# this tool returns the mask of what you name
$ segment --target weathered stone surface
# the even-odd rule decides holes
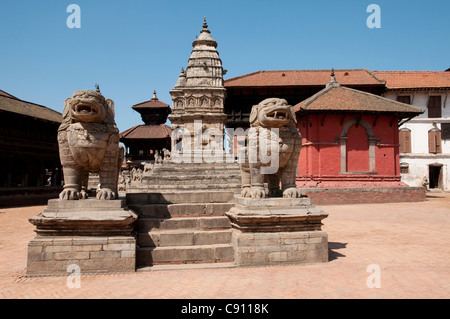
[[[97,91],[84,90],[75,92],[71,98],[65,100],[63,112],[63,120],[58,130],[58,138],[60,157],[63,168],[65,184],[60,196],[61,200],[73,200],[84,199],[88,197],[87,192],[89,173],[96,173],[99,177],[99,187],[96,198],[110,200],[117,198],[117,188],[119,171],[123,160],[123,148],[119,147],[119,133],[114,120],[114,102],[109,99],[105,99],[97,88]]]
[[[200,203],[227,203],[233,200],[234,196],[234,191],[224,190],[194,191],[190,190],[184,191],[179,189],[174,192],[146,192],[148,193],[131,192],[126,195],[128,205],[130,206],[150,204],[171,204]]]
[[[175,263],[198,262],[208,262],[229,261],[233,259],[234,250],[230,244],[216,244],[214,245],[182,246],[166,247],[152,247],[142,248],[137,250],[137,261],[138,265],[152,265],[160,263]]]
[[[243,198],[238,196],[236,199],[237,204],[226,213],[230,220],[233,228],[243,231],[256,232],[266,232],[275,231],[279,232],[288,231],[300,231],[321,230],[322,220],[328,216],[326,213],[309,204],[308,198],[275,198],[263,199]]]
[[[67,268],[71,264],[79,265],[81,273],[127,272],[135,270],[135,262],[136,240],[133,234],[133,225],[137,218],[133,211],[128,209],[124,199],[107,201],[100,201],[96,199],[87,199],[70,201],[58,199],[50,201],[44,212],[30,219],[31,223],[35,225],[37,236],[29,242],[27,274],[31,276],[48,275],[68,275]]]
[[[125,200],[101,201],[90,199],[75,201],[70,201],[55,199],[49,201],[49,204],[43,212],[37,216],[30,218],[29,221],[36,226],[36,233],[43,235],[66,235],[80,236],[85,235],[90,236],[102,234],[127,235],[131,234],[133,228],[133,224],[137,218],[137,215],[126,207]],[[69,244],[70,239],[55,237],[55,241],[65,240]],[[74,237],[74,240],[86,240],[84,237],[78,238]]]
[[[226,94],[226,90],[223,85],[223,69],[221,60],[216,49],[218,43],[212,38],[205,20],[199,37],[193,43],[193,47],[186,72],[183,69],[175,86],[170,92],[173,102],[173,108],[172,113],[169,117],[175,134],[172,139],[172,148],[171,159],[176,159],[180,157],[177,146],[178,138],[176,134],[180,130],[183,137],[180,143],[185,156],[191,159],[193,154],[187,154],[187,150],[193,153],[197,151],[201,152],[206,149],[217,150],[223,150],[223,138],[224,134],[223,127],[226,122],[227,116],[224,112],[224,102]],[[211,136],[218,136],[222,138],[197,138],[206,133]],[[197,126],[196,121],[202,121]]]
[[[296,169],[302,144],[301,136],[296,125],[296,117],[291,106],[289,106],[286,100],[277,98],[269,98],[256,105],[253,106],[250,116],[250,129],[248,135],[248,145],[243,150],[245,157],[245,161],[241,162],[242,197],[260,198],[280,196],[291,198],[302,197],[301,191],[296,188]],[[268,189],[264,188],[265,179],[268,183]],[[268,158],[263,160],[264,156]]]
[[[144,218],[166,218],[189,217],[221,216],[235,205],[232,203],[185,203],[183,204],[150,204],[131,206],[135,213]]]
[[[250,233],[234,230],[232,237],[232,244],[234,248],[234,257],[235,263],[239,266],[268,265],[287,263],[319,263],[328,261],[328,238],[326,232],[322,231],[305,231],[289,232],[288,235],[295,235],[296,239],[291,238],[288,245],[281,238],[287,234],[284,232],[278,232],[260,233],[258,239]]]
[[[141,218],[137,221],[136,228],[137,232],[148,232],[152,230],[165,230],[188,229],[194,230],[211,229],[219,229],[230,228],[230,223],[227,217],[223,216],[215,216],[211,217],[200,217],[196,218],[192,217],[176,218],[163,219],[149,218]]]
[[[162,231],[152,231],[148,233],[139,233],[138,242],[143,247],[156,247],[179,246],[204,245],[219,244],[230,244],[232,231],[231,229],[211,231],[191,230],[186,229],[184,230]]]
[[[310,206],[310,199],[306,197],[298,198],[276,198],[278,197],[266,198],[260,200],[238,196],[234,199],[236,199],[236,204],[244,206],[248,209],[256,208],[257,209],[272,207],[279,208],[297,206]]]
[[[135,271],[135,260],[136,242],[135,238],[131,236],[109,237],[56,237],[50,241],[46,237],[38,236],[30,241],[28,248],[28,253],[27,276],[56,275],[66,275],[73,274],[67,270],[69,265],[79,265],[81,274],[90,273],[121,272],[131,272]]]
[[[236,205],[226,214],[230,219],[233,232],[231,241],[234,249],[234,261],[239,266],[261,265],[290,263],[315,263],[328,261],[328,245],[326,232],[321,230],[322,220],[327,217],[326,213],[309,204],[308,198],[268,198],[262,199],[244,198],[237,196]]]

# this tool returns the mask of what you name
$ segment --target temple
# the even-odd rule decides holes
[[[171,112],[170,106],[157,98],[155,90],[152,99],[132,106],[132,109],[140,113],[144,124],[135,126],[125,131],[120,134],[120,141],[125,145],[126,151],[126,160],[129,165],[134,167],[143,165],[140,163],[155,161],[155,155],[163,156],[163,149],[170,151],[171,147],[171,139],[172,129],[165,124],[168,116]]]
[[[337,81],[333,72],[329,83],[325,88],[309,98],[294,106],[298,121],[298,127],[303,139],[303,148],[300,156],[297,183],[300,187],[328,188],[337,187],[403,187],[408,185],[401,182],[399,158],[398,123],[404,119],[416,116],[422,113],[420,108],[343,86]]]
[[[224,103],[226,95],[226,90],[223,85],[223,76],[224,72],[217,48],[217,43],[212,37],[205,19],[199,36],[193,41],[193,47],[186,71],[182,68],[181,73],[175,86],[170,92],[173,102],[173,108],[172,113],[169,117],[174,133],[172,140],[172,149],[175,156],[179,153],[196,152],[200,153],[207,148],[222,151],[223,147],[224,127],[227,117],[224,111]],[[200,162],[204,159],[200,158]]]

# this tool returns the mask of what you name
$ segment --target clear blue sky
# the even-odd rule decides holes
[[[63,101],[78,89],[94,89],[94,83],[99,83],[104,96],[115,100],[117,125],[121,131],[141,123],[140,115],[131,109],[132,105],[150,99],[155,88],[161,101],[171,104],[170,91],[176,83],[181,67],[185,68],[192,49],[191,43],[200,32],[205,15],[213,37],[219,44],[218,49],[228,78],[260,70],[302,69],[365,68],[372,70],[444,70],[450,67],[450,0],[409,1],[399,0],[343,0],[337,1],[271,0],[212,0],[204,1],[132,0],[128,1],[110,0],[50,0],[44,1],[0,0],[0,89],[26,100],[47,106],[62,113]],[[381,29],[369,29],[365,23],[369,14],[365,10],[373,2],[381,7]],[[81,7],[81,29],[69,29],[66,24],[68,5],[74,3]]]

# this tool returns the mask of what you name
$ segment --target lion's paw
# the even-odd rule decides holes
[[[299,198],[303,196],[303,195],[300,189],[294,188],[287,188],[283,193],[283,197],[288,198]]]
[[[80,195],[79,191],[75,188],[65,188],[60,194],[59,196],[61,200],[78,200],[80,196]]]
[[[246,187],[242,188],[241,192],[241,196],[244,197],[251,197],[251,188],[249,187]]]
[[[251,190],[251,197],[254,198],[258,199],[260,198],[264,198],[266,197],[266,193],[264,187],[252,187]]]
[[[86,191],[84,190],[82,190],[79,195],[79,199],[88,199],[88,195]]]
[[[97,199],[102,200],[114,200],[116,197],[116,193],[110,189],[108,188],[103,188],[105,189],[100,189],[97,193]]]

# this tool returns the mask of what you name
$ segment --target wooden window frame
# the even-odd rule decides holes
[[[399,153],[410,153],[412,152],[411,141],[411,130],[406,128],[404,128],[399,130],[399,145],[400,143],[399,149]]]
[[[430,96],[429,96],[427,108],[428,110],[428,118],[441,118],[442,116],[442,96],[440,95],[432,95]],[[436,101],[438,100],[439,102]]]
[[[428,131],[428,139],[429,153],[434,154],[441,154],[442,152],[442,143],[441,132],[439,129],[435,128]]]
[[[407,104],[411,104],[412,100],[411,95],[401,95],[397,96],[397,101],[403,103]],[[409,98],[408,99],[407,103],[406,101],[400,101],[405,98]]]

